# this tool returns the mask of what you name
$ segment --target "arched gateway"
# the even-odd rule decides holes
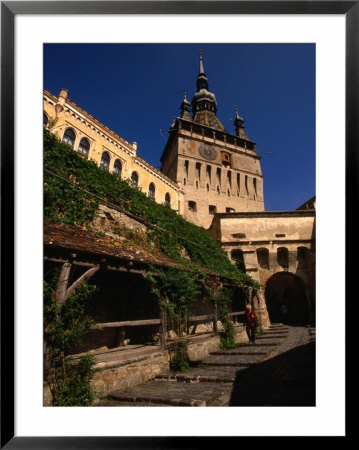
[[[279,272],[270,277],[266,283],[265,294],[265,299],[268,313],[271,322],[278,322],[302,325],[307,324],[309,320],[310,307],[304,283],[298,276],[289,272]]]

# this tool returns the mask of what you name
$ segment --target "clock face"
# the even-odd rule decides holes
[[[208,160],[215,160],[217,156],[217,152],[216,151],[213,147],[207,145],[203,145],[203,144],[199,146],[198,150],[201,156]]]

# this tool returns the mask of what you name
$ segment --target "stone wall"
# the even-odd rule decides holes
[[[170,363],[171,351],[159,348],[146,355],[139,355],[129,360],[126,359],[125,352],[121,352],[121,359],[115,360],[110,364],[103,368],[104,364],[98,363],[95,367],[99,369],[94,378],[92,383],[95,391],[96,399],[103,397],[113,391],[123,389],[141,384],[153,379],[158,375],[162,373],[168,373],[170,369]],[[191,361],[198,361],[207,357],[210,352],[219,350],[220,336],[207,335],[202,337],[191,338],[188,348],[189,354]],[[243,325],[236,325],[236,342],[239,343],[248,341]],[[51,394],[48,386],[44,386],[44,406],[51,406]]]

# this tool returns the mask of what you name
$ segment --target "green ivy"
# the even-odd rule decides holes
[[[131,187],[128,181],[120,179],[115,175],[78,155],[71,147],[59,141],[57,137],[45,129],[44,134],[44,168],[73,183],[72,185],[45,172],[44,201],[44,215],[46,219],[72,224],[84,225],[88,226],[93,219],[100,202],[99,197],[139,217],[154,226],[149,226],[147,234],[147,244],[151,250],[158,249],[183,264],[195,264],[229,278],[234,283],[239,286],[251,285],[259,289],[259,284],[249,276],[241,272],[228,258],[226,253],[208,231],[189,222],[167,206],[156,203],[139,190]],[[183,251],[189,256],[190,262],[183,257]],[[85,190],[97,196],[86,194]]]
[[[170,370],[174,372],[183,372],[190,368],[190,359],[188,353],[188,346],[186,341],[179,340],[176,344],[174,353],[170,360]]]
[[[212,300],[216,301],[219,307],[219,317],[223,327],[223,331],[220,336],[220,348],[224,350],[236,348],[235,337],[235,328],[232,320],[229,314],[228,310],[228,306],[231,302],[233,294],[233,290],[230,288],[223,288]]]

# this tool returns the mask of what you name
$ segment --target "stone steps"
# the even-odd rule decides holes
[[[262,371],[265,380],[265,366],[261,367],[263,362],[277,353],[277,349],[286,341],[289,331],[287,327],[282,325],[272,327],[261,336],[256,336],[256,344],[246,343],[240,343],[235,349],[227,350],[217,350],[212,352],[193,367],[183,373],[165,373],[158,375],[155,379],[144,384],[112,393],[108,396],[113,406],[157,406],[228,406],[229,401],[234,383],[240,374],[245,373],[255,367]]]

